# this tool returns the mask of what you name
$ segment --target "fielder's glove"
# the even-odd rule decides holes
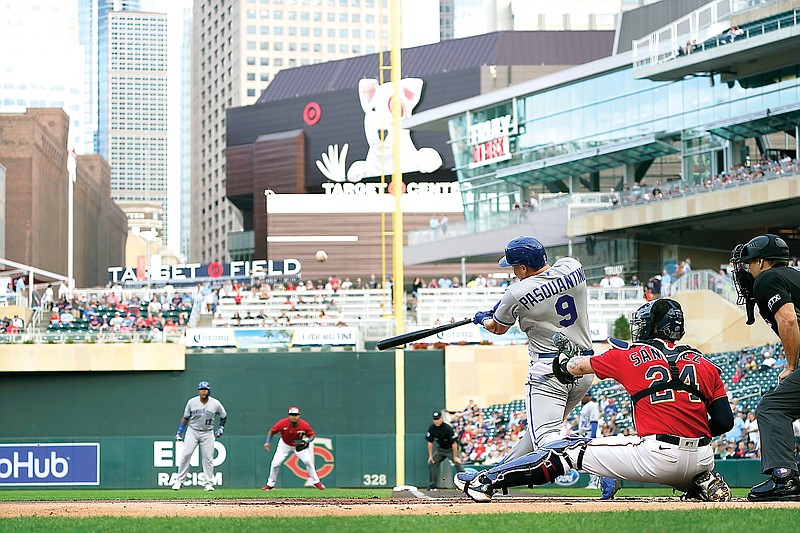
[[[309,447],[309,441],[308,441],[304,439],[298,439],[295,443],[295,450],[298,452],[304,450]]]
[[[183,439],[183,438],[179,432],[177,434],[176,432],[175,439],[177,441],[182,441]]]
[[[577,377],[571,374],[567,369],[567,365],[570,359],[580,355],[581,351],[578,345],[561,332],[556,332],[553,337],[553,341],[558,353],[553,360],[552,369],[553,373],[558,381],[566,385],[573,384],[577,381]]]
[[[218,438],[222,436],[224,431],[224,427],[223,426],[219,426],[215,432],[214,435],[217,439]]]

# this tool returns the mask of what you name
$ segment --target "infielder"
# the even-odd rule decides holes
[[[730,489],[720,475],[714,471],[714,453],[709,445],[711,438],[726,433],[733,425],[732,414],[718,368],[692,346],[674,344],[684,336],[683,312],[675,300],[663,298],[643,305],[631,318],[632,344],[609,338],[613,348],[599,356],[585,357],[579,355],[580,347],[559,332],[554,340],[561,353],[553,362],[553,372],[560,381],[570,383],[578,376],[594,373],[601,378],[612,378],[621,383],[630,395],[634,406],[633,415],[638,435],[604,437],[593,439],[577,437],[550,442],[540,449],[522,458],[502,464],[482,473],[456,474],[454,483],[476,501],[489,502],[496,490],[518,485],[537,485],[554,482],[557,477],[574,468],[598,475],[639,482],[661,483],[685,492],[684,498],[707,501],[730,501]]]
[[[206,380],[198,383],[198,396],[190,398],[185,406],[184,413],[175,437],[175,441],[184,441],[176,480],[172,486],[172,490],[179,490],[187,477],[191,455],[199,445],[202,465],[205,479],[204,491],[214,491],[213,480],[214,476],[212,460],[213,459],[215,438],[222,436],[227,417],[227,413],[223,405],[217,399],[210,397],[210,385]],[[214,417],[219,414],[219,427],[214,432]],[[185,430],[185,439],[183,436]]]
[[[527,334],[530,359],[526,396],[528,430],[504,459],[504,463],[519,458],[550,442],[560,439],[560,429],[565,416],[579,403],[593,382],[593,375],[583,376],[569,387],[556,380],[552,373],[551,362],[557,354],[552,335],[562,330],[581,347],[583,355],[592,355],[587,304],[587,286],[582,264],[574,258],[565,257],[549,266],[545,247],[536,239],[527,235],[510,240],[505,247],[505,256],[498,262],[501,267],[511,267],[519,282],[510,285],[492,311],[478,312],[472,320],[492,333],[500,335],[506,333],[517,321],[521,330]]]
[[[280,468],[286,458],[293,452],[304,464],[310,479],[315,487],[321,490],[326,490],[316,472],[314,461],[314,432],[308,423],[300,418],[300,411],[298,407],[293,406],[288,409],[288,417],[281,419],[269,430],[264,447],[265,452],[269,452],[273,434],[280,433],[280,438],[277,449],[271,462],[269,478],[261,490],[274,490]]]

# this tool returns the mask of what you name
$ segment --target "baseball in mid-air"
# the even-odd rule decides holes
[[[316,260],[319,262],[325,262],[328,258],[328,254],[323,250],[318,250],[315,255]]]

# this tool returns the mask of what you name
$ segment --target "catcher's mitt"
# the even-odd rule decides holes
[[[295,450],[299,452],[300,451],[304,450],[309,447],[309,441],[308,441],[304,439],[297,439],[295,443]]]
[[[580,355],[581,351],[577,344],[561,332],[556,332],[553,337],[553,341],[557,349],[558,354],[554,357],[552,367],[553,374],[559,382],[566,385],[573,384],[577,381],[577,377],[572,375],[567,369],[567,363],[573,357]]]

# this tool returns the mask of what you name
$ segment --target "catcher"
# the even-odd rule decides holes
[[[612,378],[621,383],[631,396],[634,420],[638,435],[605,437],[593,439],[576,437],[551,442],[530,454],[480,473],[456,473],[455,484],[475,501],[488,502],[496,490],[518,485],[537,485],[554,482],[556,478],[573,468],[593,474],[638,482],[662,483],[684,492],[683,499],[707,501],[729,501],[732,493],[720,474],[714,471],[714,458],[710,443],[711,438],[725,433],[733,426],[732,414],[718,368],[692,346],[675,344],[684,336],[683,313],[677,301],[666,298],[644,304],[631,317],[632,343],[609,338],[612,348],[602,355],[591,357],[580,356],[580,347],[560,332],[554,334],[554,342],[560,354],[553,361],[553,374],[564,384],[574,383],[576,377],[592,373],[601,378]]]
[[[272,436],[277,433],[281,435],[276,451],[271,462],[269,478],[261,490],[273,490],[276,484],[281,465],[293,451],[304,465],[311,481],[315,487],[321,490],[326,490],[317,474],[314,463],[314,447],[313,443],[314,433],[309,424],[304,420],[300,420],[300,411],[298,407],[293,406],[288,409],[288,417],[280,420],[269,430],[264,447],[265,452],[270,452]]]

